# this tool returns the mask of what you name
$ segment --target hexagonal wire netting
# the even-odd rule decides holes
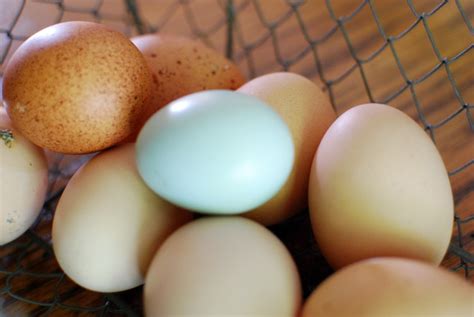
[[[455,225],[451,246],[442,264],[472,280],[474,257],[474,204],[472,196],[474,191],[474,121],[472,115],[474,91],[474,52],[472,44],[474,7],[473,1],[391,0],[386,1],[286,0],[124,0],[0,0],[0,73],[16,48],[31,34],[46,26],[63,21],[82,20],[104,23],[130,36],[155,31],[193,36],[233,58],[249,78],[272,71],[288,70],[300,73],[312,79],[327,91],[338,114],[352,106],[366,102],[387,103],[404,111],[425,128],[437,146],[448,169],[456,203]],[[50,244],[51,220],[55,206],[67,181],[77,168],[91,156],[66,156],[48,153],[51,168],[49,195],[38,222],[21,238],[0,248],[0,315],[14,316],[25,314],[33,316],[46,314],[62,316],[68,313],[78,312],[105,315],[138,315],[142,314],[140,288],[118,294],[97,294],[80,288],[63,275],[54,259]],[[285,243],[295,258],[304,282],[304,292],[307,296],[315,286],[331,273],[313,240],[307,214],[302,213],[282,224],[271,228]]]

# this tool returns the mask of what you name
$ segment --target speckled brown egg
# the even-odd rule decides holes
[[[104,149],[120,142],[137,129],[139,119],[150,96],[152,79],[144,58],[134,45],[124,35],[99,24],[87,22],[65,22],[48,27],[33,35],[18,48],[6,68],[3,85],[3,91],[8,113],[17,129],[35,144],[56,152],[77,154],[92,152]]]
[[[143,124],[156,111],[170,102],[180,97],[199,91],[211,89],[228,89],[235,90],[245,83],[244,77],[236,65],[216,51],[199,42],[183,37],[168,35],[149,34],[132,38],[133,42],[143,54],[152,72],[153,84],[153,90],[152,99],[142,120]]]

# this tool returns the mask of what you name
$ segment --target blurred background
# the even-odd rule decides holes
[[[157,32],[184,35],[196,38],[232,58],[249,79],[265,73],[284,70],[300,73],[312,79],[328,94],[338,114],[355,105],[370,102],[387,103],[402,110],[416,120],[432,138],[439,150],[450,175],[456,207],[456,219],[451,246],[443,265],[474,281],[474,135],[474,46],[473,41],[474,1],[468,0],[254,0],[0,0],[0,77],[10,56],[27,37],[46,26],[63,21],[80,20],[104,23],[130,36],[142,33]],[[51,175],[50,196],[37,225],[18,241],[0,249],[0,309],[0,316],[35,316],[49,313],[53,316],[63,316],[77,310],[82,314],[141,315],[140,289],[121,294],[105,295],[85,291],[74,285],[59,270],[49,247],[51,217],[55,203],[69,177],[86,157],[75,157],[50,155]],[[287,245],[299,264],[306,295],[331,272],[319,253],[312,237],[306,213],[302,214],[272,229]]]

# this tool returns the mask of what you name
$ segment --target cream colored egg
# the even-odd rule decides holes
[[[48,170],[47,161],[43,150],[33,144],[19,133],[15,128],[13,128],[4,108],[0,107],[0,245],[5,244],[15,239],[25,232],[33,223],[38,216],[42,208],[45,198],[48,186]]]
[[[301,317],[313,317],[317,316],[334,317],[350,316],[365,317],[399,317],[403,316],[472,317],[474,313],[474,287],[468,282],[448,271],[419,261],[399,258],[375,258],[356,263],[342,269],[327,279],[313,292],[304,305]]]
[[[268,74],[254,79],[240,87],[237,91],[246,94],[254,96],[267,103],[277,111],[287,124],[291,132],[295,148],[295,156],[293,169],[285,184],[273,198],[263,205],[244,215],[265,225],[270,225],[278,223],[303,210],[307,207],[308,184],[312,160],[319,144],[324,134],[336,117],[335,113],[327,97],[320,88],[308,79],[298,74],[281,72]]]
[[[166,237],[177,228],[191,219],[191,214],[168,203],[149,190],[138,175],[135,164],[135,144],[126,144],[100,154],[80,168],[69,182],[58,204],[54,218],[52,234],[54,251],[59,265],[72,280],[83,287],[91,290],[103,292],[118,292],[141,285],[152,257]]]
[[[293,317],[298,314],[301,303],[301,287],[296,266],[284,245],[266,228],[248,219],[236,217],[201,218],[181,228],[167,239],[153,260],[146,280],[144,293],[145,313],[148,317],[177,316],[234,316],[257,317],[268,316],[277,317]]]
[[[352,108],[340,116],[331,126],[323,138],[313,162],[310,180],[309,198],[311,219],[315,236],[324,256],[334,268],[339,268],[362,259],[379,256],[397,256],[423,260],[438,265],[446,253],[451,236],[454,212],[453,207],[453,197],[447,172],[440,155],[428,135],[409,116],[394,108],[379,104],[367,104]]]

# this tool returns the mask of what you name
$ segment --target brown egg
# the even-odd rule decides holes
[[[290,129],[295,147],[295,157],[293,169],[285,184],[276,196],[263,205],[243,216],[253,219],[265,225],[270,225],[278,223],[284,220],[307,207],[307,199],[309,175],[313,158],[319,144],[325,132],[337,117],[326,95],[310,80],[298,74],[281,72],[269,74],[256,78],[242,86],[236,91],[257,97],[273,107],[285,121]]]
[[[47,27],[32,36],[18,48],[6,68],[3,85],[3,92],[8,112],[15,126],[22,133],[35,144],[53,151],[74,154],[98,151],[111,146],[123,140],[137,129],[138,120],[150,96],[151,76],[143,56],[125,36],[102,25],[88,22],[66,22]]]
[[[229,89],[234,90],[241,86],[245,81],[244,77],[236,65],[214,50],[205,46],[201,43],[187,38],[169,35],[150,34],[131,38],[133,42],[143,54],[153,74],[153,91],[152,100],[148,105],[146,113],[142,118],[142,125],[156,111],[170,102],[180,97],[199,91],[211,89]]]
[[[175,231],[164,243],[153,259],[146,277],[144,292],[145,315],[151,317],[189,316],[296,317],[301,307],[301,286],[297,268],[290,254],[280,240],[264,227],[248,219],[237,217],[207,217],[192,222]]]
[[[368,317],[433,316],[447,316],[472,317],[474,312],[474,288],[471,284],[452,273],[441,268],[413,260],[398,258],[374,258],[353,264],[337,272],[322,283],[307,300],[302,311],[301,317],[312,317],[319,316],[332,317],[347,316]]]
[[[382,256],[395,256],[422,260],[435,264],[440,264],[448,248],[452,233],[454,213],[453,196],[448,175],[441,156],[430,138],[418,124],[403,112],[390,106],[379,104],[366,104],[354,107],[339,116],[324,135],[313,161],[309,186],[309,208],[314,235],[323,254],[331,266],[336,269],[367,258]]]
[[[153,193],[142,180],[135,165],[135,144],[125,144],[99,153],[76,172],[67,185],[56,208],[52,229],[52,241],[56,258],[63,271],[76,283],[88,289],[101,292],[116,292],[126,290],[142,284],[150,263],[156,251],[170,234],[182,225],[190,221],[192,217],[190,213],[167,202]]]

